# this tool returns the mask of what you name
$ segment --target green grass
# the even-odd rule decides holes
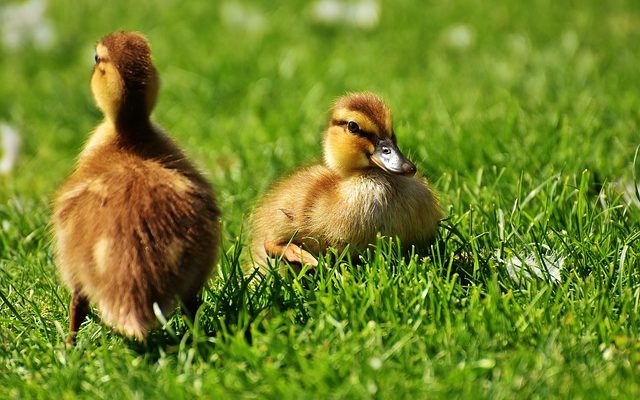
[[[74,4],[53,0],[46,13],[57,35],[50,49],[0,47],[0,120],[14,125],[24,137],[21,159],[10,177],[0,177],[0,398],[190,398],[194,396],[230,398],[637,398],[640,394],[640,209],[623,189],[639,182],[640,163],[633,158],[640,141],[640,8],[636,1],[483,1],[383,2],[379,26],[369,30],[314,23],[307,3],[291,1],[275,7],[269,2],[239,2],[265,17],[262,29],[252,30],[225,23],[225,7],[204,1],[144,0],[134,8],[123,1],[91,1]],[[121,28],[141,30],[149,37],[163,84],[154,119],[175,137],[214,183],[224,215],[224,241],[220,269],[222,276],[210,281],[194,325],[174,315],[167,330],[156,331],[146,346],[127,341],[100,324],[96,314],[82,327],[76,349],[65,348],[69,293],[60,283],[52,257],[49,204],[91,129],[101,120],[88,88],[94,43],[107,32]],[[253,289],[239,276],[238,265],[246,240],[246,219],[255,201],[277,177],[321,157],[320,138],[331,102],[346,91],[371,90],[383,96],[393,110],[400,147],[437,188],[447,215],[431,258],[400,260],[395,243],[381,240],[356,267],[338,255],[327,255],[315,275],[269,277]],[[561,280],[513,278],[507,273],[507,261],[530,257],[540,263],[562,257]],[[469,46],[456,46],[447,32],[460,25],[473,35]]]

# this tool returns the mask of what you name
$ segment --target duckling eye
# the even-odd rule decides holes
[[[97,65],[99,63],[101,59],[100,58],[96,53],[94,56],[94,60]]]
[[[349,132],[354,133],[355,133],[359,132],[360,129],[357,123],[353,121],[349,121],[347,125]]]

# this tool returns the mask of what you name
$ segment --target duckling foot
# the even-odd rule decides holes
[[[88,299],[80,293],[80,290],[76,288],[73,293],[70,306],[70,318],[69,333],[65,341],[68,345],[75,345],[75,337],[80,326],[88,314],[89,306]]]
[[[286,260],[291,263],[307,264],[314,268],[318,266],[318,262],[315,257],[294,243],[282,244],[276,243],[269,241],[265,241],[264,246],[266,253],[271,257],[279,257],[281,256]]]

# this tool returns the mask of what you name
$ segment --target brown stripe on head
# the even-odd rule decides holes
[[[379,97],[374,94],[367,92],[350,94],[341,98],[335,103],[334,110],[345,109],[358,112],[368,117],[369,120],[378,127],[380,137],[388,137],[392,135],[393,130],[391,113],[389,109]]]
[[[132,91],[143,90],[149,85],[155,84],[156,76],[156,72],[152,62],[150,48],[146,39],[140,34],[136,32],[114,32],[103,37],[100,41],[108,50],[110,59],[114,64],[122,77],[127,90]]]
[[[157,72],[153,64],[149,45],[145,37],[136,32],[114,32],[103,37],[96,47],[96,64],[92,78],[92,90],[99,106],[108,118],[116,122],[123,132],[125,126],[143,125],[148,123],[148,118],[155,104],[159,87],[159,80]]]

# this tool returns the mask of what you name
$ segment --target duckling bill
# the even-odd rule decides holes
[[[324,135],[324,163],[305,168],[276,183],[259,202],[251,217],[251,251],[253,260],[264,274],[272,260],[281,259],[289,262],[317,266],[317,255],[329,247],[341,250],[348,245],[352,252],[359,252],[375,242],[377,235],[397,237],[405,247],[423,249],[433,241],[442,212],[436,195],[426,179],[416,173],[416,166],[399,150],[390,111],[380,98],[370,93],[356,93],[341,98],[334,105],[328,127]]]
[[[125,335],[142,340],[156,324],[154,304],[164,313],[169,313],[179,301],[195,312],[198,293],[210,276],[217,257],[220,237],[220,214],[212,189],[174,141],[159,127],[151,122],[150,115],[155,105],[159,86],[158,74],[152,62],[148,41],[136,32],[116,32],[103,37],[97,45],[91,84],[94,99],[106,118],[95,130],[78,158],[74,172],[59,191],[54,204],[53,223],[57,265],[62,278],[72,292],[69,334],[67,342],[71,343],[91,304],[95,304],[104,322]]]

